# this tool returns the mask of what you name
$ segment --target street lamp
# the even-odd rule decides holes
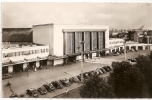
[[[147,36],[147,40],[148,48],[148,52],[150,50],[149,41],[149,36]]]
[[[126,43],[127,37],[125,35],[124,42],[124,55],[125,53],[124,59],[126,62]]]
[[[81,55],[82,57],[81,60],[82,58],[81,63],[81,82],[83,82],[83,43],[84,45],[85,41],[78,41],[81,43],[81,49],[82,47]]]

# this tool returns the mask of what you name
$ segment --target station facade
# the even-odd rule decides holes
[[[92,58],[97,56],[102,53],[102,51],[106,48],[108,48],[109,38],[109,26],[103,26],[85,25],[62,25],[48,24],[44,24],[42,25],[34,25],[33,28],[33,42],[35,43],[49,45],[50,49],[49,51],[50,53],[50,57],[47,59],[50,60],[50,65],[55,65],[72,62],[76,62],[76,61],[81,59],[81,55],[80,54],[82,50],[84,53],[84,59]],[[81,45],[80,41],[85,41],[85,43]],[[55,55],[57,59],[52,59]]]

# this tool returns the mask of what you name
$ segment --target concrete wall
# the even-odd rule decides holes
[[[109,39],[109,43],[108,47],[119,46],[123,45],[124,40],[122,39],[115,38],[111,38]]]
[[[45,25],[37,25],[33,26],[33,42],[36,43],[40,44],[49,45],[50,49],[49,50],[49,54],[52,55],[53,55],[53,41],[54,43],[53,38],[54,40],[53,35],[53,25],[51,24],[47,24]]]
[[[83,30],[87,29],[91,30],[92,28],[92,30],[99,29],[97,30],[102,29],[106,29],[105,34],[105,42],[106,42],[105,46],[107,49],[109,42],[108,44],[109,40],[109,26],[102,26],[88,25],[54,25],[54,55],[59,56],[63,55],[64,54],[63,50],[64,52],[63,48],[64,50],[63,43],[63,30],[74,29],[78,29],[82,30],[85,29]]]
[[[106,29],[105,34],[105,46],[107,49],[109,42],[109,26],[103,26],[87,25],[58,25],[50,24],[47,24],[43,25],[37,25],[33,26],[33,42],[36,43],[48,45],[50,46],[50,51],[49,49],[50,54],[57,55],[55,56],[60,56],[64,55],[64,47],[63,42],[64,44],[63,35],[63,30],[74,29],[81,30],[90,29],[88,30],[94,29],[92,30],[98,29],[98,30],[102,29]]]

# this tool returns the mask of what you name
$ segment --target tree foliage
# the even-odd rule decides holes
[[[142,74],[143,73],[145,80],[145,81],[147,84],[149,88],[149,91],[152,97],[152,77],[151,79],[152,73],[152,53],[151,51],[150,55],[146,56],[142,56],[144,55],[140,56],[142,55],[138,56],[137,61],[137,63],[136,68],[137,66],[140,70]]]
[[[80,93],[81,97],[86,98],[110,98],[114,97],[113,91],[112,87],[101,78],[97,75],[93,75],[95,76],[89,77],[91,78],[86,81],[84,81],[84,83],[81,89],[80,88]]]
[[[137,67],[134,66],[129,64],[130,63],[123,62],[119,62],[121,63],[116,63],[116,64],[113,71],[110,75],[108,83],[114,88],[114,92],[116,96],[116,97],[121,98],[140,98],[142,96],[143,84],[144,81],[143,76]]]

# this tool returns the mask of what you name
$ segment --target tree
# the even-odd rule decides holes
[[[152,73],[152,52],[149,54],[151,55],[145,56],[142,55],[138,56],[137,61],[136,67],[140,69],[141,73],[143,73],[145,80],[145,81],[147,84],[149,88],[149,92],[152,97],[152,77],[151,79]]]
[[[124,62],[118,62],[120,63],[116,63],[115,65],[112,73],[110,73],[110,77],[109,78],[108,83],[113,87],[115,95],[117,96],[115,97],[122,98],[140,98],[142,95],[143,84],[144,80],[143,76],[139,70],[139,69],[132,65],[128,63]]]
[[[80,88],[80,93],[81,97],[86,98],[109,98],[114,97],[113,91],[112,87],[108,84],[100,77],[98,76],[100,75],[95,75],[91,77],[89,77],[91,78],[86,81],[84,81],[84,83],[81,89]]]
[[[152,63],[152,50],[149,55],[148,55],[150,60],[151,60]]]

